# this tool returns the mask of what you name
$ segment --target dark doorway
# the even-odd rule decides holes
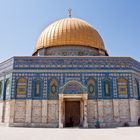
[[[80,101],[66,101],[65,104],[65,127],[75,127],[79,126],[80,122]]]
[[[138,119],[138,124],[140,127],[140,116]]]

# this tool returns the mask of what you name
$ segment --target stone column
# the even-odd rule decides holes
[[[100,118],[98,118],[100,122],[103,122],[103,114],[104,116],[103,111],[103,100],[98,100],[98,117]]]
[[[114,121],[116,122],[120,122],[120,118],[119,109],[119,100],[118,99],[114,99],[113,102],[113,109],[114,115],[113,113],[114,117]]]
[[[80,126],[82,126],[83,122],[84,114],[83,116],[84,111],[83,102],[84,102],[81,98],[80,103],[80,115],[81,113],[80,118]]]
[[[86,128],[88,127],[87,116],[87,97],[85,95],[84,100],[84,106],[83,104],[84,109],[83,120],[83,127]]]
[[[64,126],[64,103],[61,93],[59,96],[59,128],[63,128]]]
[[[31,119],[32,115],[31,117],[32,104],[32,100],[26,100],[26,117],[25,121],[27,125],[31,123]]]
[[[9,124],[10,126],[14,123],[14,119],[15,115],[14,117],[15,113],[15,105],[16,101],[15,100],[11,100],[10,103],[10,113]]]
[[[136,104],[136,100],[134,99],[129,99],[130,107],[130,115],[131,121],[131,125],[137,125],[138,118],[137,115],[138,110],[136,109],[137,105]]]
[[[6,102],[7,101],[3,100],[2,113],[2,122],[5,122],[5,112],[6,106]]]
[[[0,114],[1,114],[0,118],[0,122],[3,122],[3,110],[4,106],[3,108],[4,104],[4,102],[3,100],[0,104]]]
[[[98,100],[95,100],[95,105],[94,103],[95,108],[94,106],[95,110],[95,120],[97,121],[99,117],[98,116]]]
[[[46,125],[47,121],[47,100],[42,100],[42,123],[44,124],[45,123]]]

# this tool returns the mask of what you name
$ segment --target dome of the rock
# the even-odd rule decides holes
[[[33,55],[107,55],[107,51],[105,49],[103,41],[101,37],[97,31],[89,24],[83,20],[76,18],[65,18],[56,21],[51,24],[44,29],[38,39],[36,45]],[[76,48],[73,50],[71,49]],[[55,52],[54,50],[55,48]]]

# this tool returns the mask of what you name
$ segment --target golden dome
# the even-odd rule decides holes
[[[66,18],[56,21],[48,26],[41,34],[38,40],[36,46],[34,54],[37,51],[42,48],[46,48],[56,46],[61,46],[66,45],[64,46],[71,45],[80,45],[89,47],[93,47],[93,48],[105,51],[104,44],[102,39],[98,32],[89,24],[86,22],[80,19],[74,18]]]

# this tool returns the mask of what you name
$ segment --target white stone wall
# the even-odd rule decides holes
[[[41,123],[42,121],[42,101],[40,100],[33,100],[32,103],[32,114],[31,119],[32,117],[32,123]]]
[[[8,101],[4,103],[0,101],[0,119],[1,123],[3,118],[4,123],[6,123],[10,122],[11,126],[37,126],[54,127],[58,127],[59,121],[59,100],[13,100],[8,102]],[[108,127],[123,126],[125,122],[127,122],[131,125],[137,125],[138,119],[140,116],[140,101],[133,99],[120,99],[122,100],[116,99],[112,99],[114,100],[87,100],[87,118],[89,127],[95,127],[96,121],[99,120],[101,124],[102,127]]]
[[[0,122],[2,122],[3,110],[3,101],[1,101],[0,104]]]
[[[5,123],[5,124],[9,123],[10,115],[10,101],[1,101],[0,104],[0,121],[1,123]]]
[[[4,121],[5,123],[9,123],[10,113],[10,101],[5,101],[4,115]]]
[[[15,113],[14,117],[15,115],[14,122],[17,123],[25,123],[25,119],[26,107],[26,101],[24,100],[16,100],[15,105]]]
[[[119,106],[119,111],[120,121],[121,123],[128,122],[131,120],[130,111],[130,103],[128,99],[121,99],[119,100],[119,104],[118,108]]]
[[[47,123],[50,128],[51,126],[51,124],[57,124],[54,126],[58,125],[59,116],[59,102],[56,100],[48,100],[50,101],[44,100],[16,100],[15,102],[15,106],[12,107],[16,108],[14,110],[14,123],[20,123],[21,125],[24,124],[24,126],[28,125],[35,126],[36,123],[36,126],[47,126]]]
[[[136,119],[137,121],[140,116],[140,101],[136,100],[136,105],[135,103],[136,111]]]
[[[104,100],[103,103],[103,116],[104,122],[108,123],[109,122],[113,122],[113,114],[114,116],[113,111],[113,101],[111,100]]]
[[[48,116],[47,120],[48,118],[48,123],[58,123],[59,119],[59,102],[56,100],[49,100],[48,103]]]
[[[92,100],[88,100],[87,105],[87,122],[88,120],[89,127],[94,127],[98,116],[97,115],[97,101]]]
[[[108,127],[123,126],[125,122],[128,122],[130,126],[131,125],[137,125],[138,118],[140,117],[140,101],[133,99],[114,99],[112,100],[88,100],[88,123],[89,127],[94,127],[96,123],[97,120],[99,120],[103,128],[104,127]]]
[[[119,101],[120,100],[116,99],[114,100],[113,101],[113,111],[114,117],[113,115],[114,122],[119,123],[120,121],[120,114]]]
[[[131,99],[129,102],[130,102],[130,114],[132,125],[136,125],[138,123],[138,119],[140,116],[140,101]]]

